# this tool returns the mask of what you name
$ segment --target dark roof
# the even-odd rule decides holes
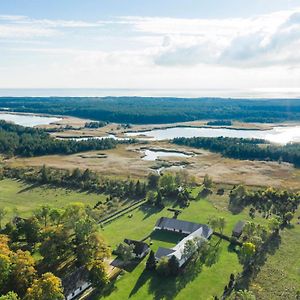
[[[161,259],[160,258],[168,255],[174,252],[175,252],[175,250],[161,247],[160,246],[155,254],[155,256],[157,259]]]
[[[244,227],[245,223],[245,222],[240,220],[240,221],[237,222],[234,227],[233,232],[236,233],[241,233]]]
[[[203,224],[199,224],[187,221],[180,220],[171,218],[162,217],[156,222],[156,227],[166,227],[178,230],[181,230],[186,232],[191,233],[197,230],[202,227],[203,229],[203,236],[207,238],[209,237],[210,233],[210,229],[207,225]]]
[[[136,255],[140,255],[142,254],[149,249],[149,247],[147,243],[139,241],[127,239],[124,239],[124,242],[129,245],[133,245],[136,247],[133,250]]]
[[[76,270],[69,274],[62,280],[62,284],[64,289],[64,295],[66,296],[70,294],[76,290],[77,289],[81,287],[84,283],[89,282],[89,278],[87,269],[84,267],[79,267],[81,268],[77,268]]]

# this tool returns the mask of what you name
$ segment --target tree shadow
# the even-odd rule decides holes
[[[150,281],[149,290],[150,293],[153,294],[153,299],[157,300],[162,299],[170,300],[174,299],[179,292],[184,288],[185,288],[188,283],[192,281],[201,273],[203,264],[199,259],[196,261],[191,262],[185,266],[181,273],[176,277],[165,277],[154,274]]]
[[[143,220],[147,219],[148,218],[154,214],[159,213],[162,209],[163,211],[163,207],[158,207],[147,205],[143,205],[139,207],[139,210],[143,212],[144,214]]]
[[[105,297],[107,297],[113,293],[113,292],[117,290],[117,286],[116,288],[115,283],[116,279],[114,279],[106,286],[102,289],[95,289],[92,293],[88,298],[90,300],[97,300],[101,299]]]
[[[205,265],[208,267],[210,267],[216,263],[217,263],[220,257],[221,249],[221,247],[219,247],[219,243],[217,247],[211,247],[205,261]]]
[[[32,190],[41,186],[41,184],[39,183],[36,183],[29,185],[22,189],[17,192],[19,194],[27,192]]]
[[[199,192],[198,196],[201,200],[201,198],[205,198],[207,197],[213,193],[210,189],[206,188],[204,188]]]
[[[130,293],[129,297],[131,297],[138,292],[138,290],[150,279],[151,275],[152,277],[155,276],[154,272],[147,271],[145,268],[139,277]]]

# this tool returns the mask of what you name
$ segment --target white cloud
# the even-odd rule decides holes
[[[26,39],[30,38],[43,37],[47,37],[62,34],[64,29],[73,28],[79,28],[83,29],[99,27],[103,26],[104,22],[91,22],[68,20],[60,20],[38,19],[33,19],[26,16],[16,15],[0,15],[0,38],[17,38],[15,37]]]
[[[31,87],[69,87],[170,88],[202,88],[209,89],[216,88],[229,89],[236,88],[245,89],[250,87],[259,90],[275,87],[284,89],[288,87],[294,88],[299,86],[300,76],[300,9],[247,18],[217,19],[180,19],[170,18],[124,17],[113,18],[107,21],[97,21],[93,22],[66,20],[31,19],[25,16],[0,16],[0,37],[7,47],[1,49],[2,58],[5,51],[18,60],[0,64],[0,68],[5,68],[5,72],[0,73],[0,87],[14,86]],[[16,41],[23,41],[27,39],[21,46],[16,47]]]
[[[23,39],[30,38],[43,37],[47,37],[55,35],[57,35],[59,32],[51,28],[47,28],[32,26],[9,25],[1,25],[0,23],[0,38],[18,38]]]
[[[231,65],[235,67],[257,67],[275,64],[281,64],[300,63],[295,51],[299,45],[300,39],[300,11],[294,10],[290,11],[284,11],[243,19],[239,18],[231,19],[187,19],[155,18],[125,17],[121,18],[122,22],[132,26],[135,31],[139,33],[160,35],[168,37],[167,44],[165,41],[154,59],[155,64],[166,66],[194,65],[199,64],[218,64]]]

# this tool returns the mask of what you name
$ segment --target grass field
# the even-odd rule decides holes
[[[133,270],[122,275],[105,295],[98,295],[94,296],[93,300],[105,299],[109,300],[126,299],[194,299],[205,300],[212,295],[221,295],[225,286],[228,282],[230,274],[240,272],[242,268],[235,253],[230,250],[228,242],[220,241],[213,236],[212,243],[216,244],[220,242],[219,246],[214,253],[214,257],[210,266],[194,266],[176,279],[172,278],[161,278],[157,275],[144,271],[146,258]],[[133,212],[133,216],[130,218],[126,215],[103,227],[103,233],[110,245],[113,247],[125,238],[138,239],[142,239],[151,233],[158,218],[162,216],[172,217],[173,213],[169,212],[166,208],[162,210],[147,206],[143,206],[138,210]],[[183,220],[187,220],[206,224],[210,216],[216,215],[225,217],[227,222],[225,233],[230,234],[235,223],[241,219],[246,220],[250,219],[246,210],[240,214],[236,215],[231,214],[226,208],[225,203],[228,196],[221,196],[212,195],[207,198],[191,202],[190,206],[181,213],[178,218]],[[168,234],[153,232],[150,239],[153,243],[151,247],[154,251],[160,246],[165,247],[172,247],[182,237],[168,233]]]
[[[101,195],[88,193],[83,193],[57,188],[49,188],[42,186],[36,186],[28,185],[18,181],[7,179],[0,181],[0,207],[6,208],[7,212],[4,222],[11,218],[16,208],[20,216],[27,217],[37,208],[43,205],[48,205],[52,207],[62,208],[73,202],[82,202],[86,204],[95,205],[97,202],[106,199],[105,195]]]
[[[273,255],[269,255],[266,262],[261,269],[261,271],[251,285],[251,290],[256,293],[257,300],[282,300],[280,299],[292,300],[296,299],[296,292],[300,290],[300,227],[297,217],[300,216],[300,208],[293,223],[293,227],[289,229],[285,229],[281,234],[281,242],[278,250]]]

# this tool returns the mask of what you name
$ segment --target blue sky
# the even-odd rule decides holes
[[[295,7],[299,6],[299,1],[295,0],[225,0],[227,1],[213,0],[206,1],[200,0],[154,0],[150,1],[140,0],[122,0],[59,0],[1,0],[1,13],[8,14],[26,15],[31,17],[40,18],[57,18],[81,20],[95,20],[117,16],[129,15],[171,17],[201,18],[246,17],[255,14],[262,14]]]
[[[166,0],[162,1],[90,0],[0,0],[0,88],[100,88],[179,89],[213,89],[255,91],[259,96],[259,91],[300,92],[300,0],[227,0],[193,1]]]

